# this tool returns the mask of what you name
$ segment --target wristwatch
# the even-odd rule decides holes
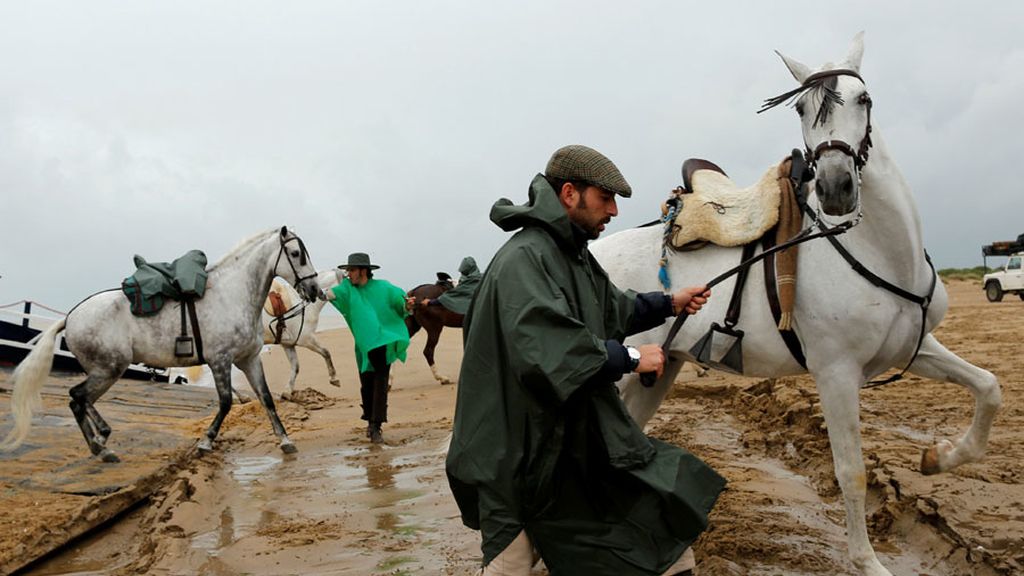
[[[641,357],[641,353],[638,349],[631,346],[626,346],[626,348],[629,360],[629,372],[634,372],[639,365]]]

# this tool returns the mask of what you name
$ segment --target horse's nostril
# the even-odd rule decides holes
[[[851,173],[845,173],[843,179],[843,183],[842,185],[844,194],[848,194],[852,193],[853,187],[853,179]]]

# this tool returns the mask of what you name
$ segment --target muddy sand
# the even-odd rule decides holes
[[[357,382],[349,334],[341,330],[322,333],[319,338],[333,352],[343,387],[330,387],[322,359],[300,349],[299,395],[291,402],[278,401],[279,412],[299,452],[289,457],[280,453],[263,410],[254,403],[235,407],[225,423],[214,455],[188,459],[156,494],[114,522],[30,567],[26,574],[473,574],[480,561],[478,534],[462,526],[443,473],[443,449],[451,424],[456,388],[436,384],[420,354],[425,336],[414,337],[408,364],[397,366],[383,446],[369,445],[359,415]],[[918,471],[920,451],[941,438],[958,436],[970,422],[973,406],[969,393],[953,385],[917,378],[862,393],[864,454],[869,476],[869,524],[876,551],[894,574],[961,575],[1024,574],[1024,386],[1019,359],[1024,333],[1024,302],[1012,297],[999,304],[986,303],[979,284],[961,281],[949,284],[952,307],[937,335],[954,352],[999,376],[1005,403],[997,419],[986,459],[948,474],[924,478]],[[647,430],[651,435],[686,447],[716,467],[731,483],[711,516],[711,527],[695,546],[699,575],[807,575],[855,574],[845,555],[844,515],[818,400],[809,377],[763,380],[716,374],[700,378],[687,368]],[[438,365],[443,373],[455,375],[461,356],[461,333],[447,330],[438,349]],[[276,348],[263,357],[274,395],[283,391],[289,368],[284,353]],[[6,485],[2,501],[23,511],[26,524],[41,511]],[[182,433],[200,435],[207,420],[183,420],[174,424]],[[18,545],[18,532],[9,528],[0,537],[0,548]],[[40,474],[62,461],[39,462]],[[127,442],[115,427],[112,446]],[[64,398],[46,397],[46,403],[67,406]],[[88,451],[82,442],[81,453],[63,458],[84,458]],[[2,395],[0,410],[9,410],[7,396]]]

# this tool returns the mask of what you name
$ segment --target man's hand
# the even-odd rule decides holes
[[[694,314],[701,309],[710,297],[711,293],[709,289],[705,286],[692,287],[684,288],[672,294],[672,303],[673,313],[677,315],[684,311],[689,314]]]
[[[659,379],[664,369],[665,363],[665,358],[664,353],[660,345],[656,344],[646,344],[637,348],[641,355],[640,361],[635,371],[636,373],[654,372]]]
[[[416,305],[416,299],[417,298],[409,296],[411,297],[407,297],[405,303],[405,307],[407,311],[412,311]]]
[[[320,299],[327,301],[334,300],[335,296],[333,290],[330,288],[326,288],[321,290],[320,290],[318,295]]]

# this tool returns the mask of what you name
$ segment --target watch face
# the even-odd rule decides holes
[[[633,360],[639,362],[641,355],[638,349],[632,347],[628,347],[627,350],[629,357]]]

